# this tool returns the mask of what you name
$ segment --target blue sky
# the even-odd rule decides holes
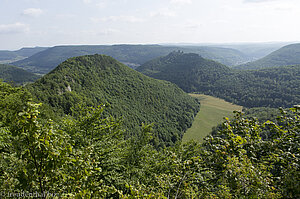
[[[212,43],[288,41],[299,41],[300,31],[300,0],[294,0],[0,0],[0,49],[14,50],[26,46],[49,46],[71,44],[117,44],[124,43],[131,44],[176,43]]]

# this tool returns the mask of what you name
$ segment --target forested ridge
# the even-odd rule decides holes
[[[290,66],[275,67],[258,70],[241,71],[232,69],[214,61],[205,59],[198,55],[194,54],[179,52],[174,52],[166,56],[152,60],[137,68],[137,70],[148,76],[169,81],[174,83],[187,92],[197,92],[219,97],[231,102],[247,107],[290,107],[300,103],[300,65]]]
[[[49,115],[61,116],[65,114],[72,114],[74,108],[79,104],[86,106],[96,106],[99,104],[105,104],[109,113],[116,118],[123,118],[124,126],[126,126],[129,134],[135,132],[142,123],[154,123],[154,128],[157,134],[158,141],[157,145],[171,145],[180,140],[185,130],[190,127],[194,117],[199,109],[199,105],[197,101],[185,93],[175,85],[169,82],[153,79],[139,73],[110,57],[103,55],[87,55],[68,59],[51,72],[35,82],[26,87],[33,95],[36,100],[44,103],[44,107],[48,109]]]

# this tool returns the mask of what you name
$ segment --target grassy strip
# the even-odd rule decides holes
[[[213,127],[218,125],[218,124],[222,123],[224,117],[232,117],[233,115],[233,111],[236,110],[242,110],[242,106],[235,105],[225,101],[221,99],[206,95],[200,94],[189,94],[193,97],[197,98],[201,103],[201,107],[199,112],[195,118],[191,128],[189,128],[183,137],[183,142],[187,142],[193,139],[197,141],[202,142],[204,137],[206,137],[211,131]]]

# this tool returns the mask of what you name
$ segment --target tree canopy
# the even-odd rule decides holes
[[[31,99],[30,93],[23,88],[15,88],[5,83],[0,83],[0,105],[1,109],[0,122],[0,188],[4,197],[11,193],[40,193],[47,192],[41,198],[299,198],[300,194],[299,149],[300,135],[300,106],[289,109],[290,115],[282,110],[275,122],[267,121],[262,123],[255,119],[245,119],[241,112],[237,112],[233,121],[226,118],[223,124],[216,134],[207,137],[202,146],[194,141],[183,145],[179,144],[157,151],[151,143],[153,132],[150,125],[142,126],[139,134],[125,140],[121,125],[116,119],[105,114],[106,108],[101,105],[97,107],[79,107],[76,116],[65,116],[59,121],[53,121],[43,117],[39,104],[34,103]],[[269,131],[273,136],[269,139],[262,139],[260,135],[262,131]]]

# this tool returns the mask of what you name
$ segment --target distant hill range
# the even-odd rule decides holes
[[[293,43],[291,42],[263,42],[259,43],[246,43],[218,44],[212,44],[208,46],[211,46],[227,48],[235,49],[243,53],[249,58],[248,62],[257,60],[264,57],[273,52],[284,46],[291,44]]]
[[[22,48],[18,50],[14,51],[2,50],[0,50],[0,63],[5,64],[20,60],[24,59],[25,58],[29,57],[37,53],[47,49],[49,47],[34,47],[32,48]]]
[[[16,84],[22,84],[30,82],[33,82],[39,78],[41,76],[36,75],[18,67],[10,65],[2,64],[0,64],[0,79],[1,79],[6,82],[12,82]]]
[[[93,54],[103,54],[111,56],[121,62],[133,68],[135,68],[144,63],[160,56],[164,56],[175,50],[180,50],[188,53],[191,52],[199,54],[206,58],[212,59],[227,65],[233,66],[248,61],[248,57],[238,50],[227,48],[199,46],[172,46],[150,45],[94,45],[96,46],[88,45],[82,46],[58,46],[50,48],[25,59],[12,63],[12,64],[23,68],[28,71],[45,74],[52,70],[59,64],[69,58],[77,56]]]
[[[71,58],[62,63],[52,71],[34,83],[26,86],[34,96],[36,100],[43,103],[50,112],[55,115],[71,114],[74,107],[79,104],[91,106],[95,106],[102,103],[107,105],[106,110],[113,116],[118,118],[122,117],[127,130],[127,135],[137,133],[142,123],[150,124],[154,123],[155,136],[159,138],[158,144],[172,145],[178,140],[180,140],[185,130],[191,126],[194,117],[199,109],[199,103],[175,85],[169,82],[155,79],[146,76],[138,72],[119,62],[111,57],[103,55],[88,55]]]
[[[282,66],[295,65],[300,64],[300,43],[297,44],[291,44],[283,47],[260,59],[252,62],[237,66],[234,68],[241,69],[258,69],[277,66]]]
[[[206,59],[196,54],[177,51],[178,52],[173,52],[164,57],[158,58],[148,62],[137,68],[136,70],[148,76],[172,82],[176,84],[186,92],[196,92],[210,95],[222,98],[228,101],[247,107],[258,107],[262,106],[267,107],[289,107],[300,103],[300,65],[274,68],[270,68],[259,70],[243,70],[243,71],[232,69],[224,65],[214,61]]]

